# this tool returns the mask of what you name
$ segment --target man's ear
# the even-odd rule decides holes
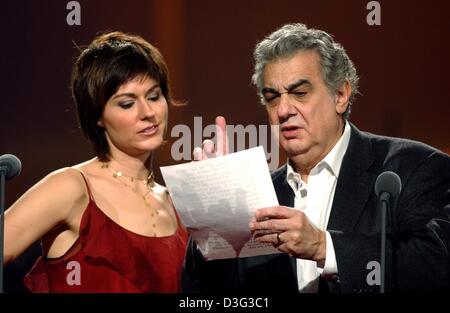
[[[346,80],[337,91],[335,97],[336,101],[336,112],[339,114],[343,114],[346,110],[348,106],[349,100],[351,93],[352,89],[350,84],[348,80]]]

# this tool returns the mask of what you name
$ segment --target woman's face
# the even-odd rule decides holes
[[[109,144],[111,156],[121,152],[135,157],[147,154],[156,149],[162,144],[168,117],[168,105],[158,83],[153,79],[147,76],[139,76],[121,85],[115,94],[110,97],[105,106],[103,114],[98,123],[98,125],[105,128],[105,134]]]

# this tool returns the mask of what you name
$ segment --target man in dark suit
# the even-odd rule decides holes
[[[184,291],[261,290],[304,292],[378,292],[380,283],[380,235],[381,213],[374,190],[374,185],[378,175],[387,170],[398,173],[403,186],[401,193],[393,202],[387,219],[386,270],[386,291],[433,290],[449,290],[450,264],[450,157],[431,147],[410,140],[378,136],[360,131],[348,121],[352,100],[357,92],[358,80],[355,67],[343,48],[325,32],[308,28],[302,24],[290,24],[282,27],[257,44],[255,51],[255,69],[253,80],[266,107],[271,125],[279,125],[279,143],[288,156],[288,163],[271,174],[280,206],[258,209],[248,227],[258,235],[257,241],[271,243],[283,254],[210,261],[204,260],[194,241],[189,242],[183,276]],[[216,154],[223,154],[226,146],[226,135],[216,148],[209,141],[199,150],[194,150],[194,158],[198,160]],[[225,120],[217,118],[218,129],[224,132]]]

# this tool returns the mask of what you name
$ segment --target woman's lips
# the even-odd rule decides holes
[[[138,134],[149,136],[155,134],[158,130],[158,125],[153,125],[151,126],[146,128],[138,132]]]

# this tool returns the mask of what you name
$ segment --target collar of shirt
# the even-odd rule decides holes
[[[348,147],[351,131],[350,125],[346,121],[344,131],[341,137],[330,152],[311,170],[310,174],[313,175],[317,174],[325,168],[329,170],[331,174],[337,178],[339,174],[343,158]],[[305,189],[306,185],[301,179],[301,176],[294,169],[292,165],[290,160],[288,158],[287,167],[287,182],[291,187],[297,197],[302,197],[302,190]]]

